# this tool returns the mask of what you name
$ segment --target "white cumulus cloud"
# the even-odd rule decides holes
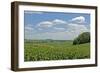
[[[37,27],[41,27],[45,28],[52,27],[56,25],[60,25],[65,24],[68,22],[58,19],[54,19],[56,20],[48,21],[43,21],[37,24]]]
[[[48,21],[42,21],[44,22],[40,22],[37,26],[38,27],[42,27],[47,28],[48,27],[52,27],[53,23],[52,25],[52,22]]]
[[[76,17],[71,20],[72,21],[74,21],[78,23],[84,23],[85,21],[85,17],[81,16],[77,17]]]
[[[77,34],[75,35],[78,35],[83,32],[88,32],[90,30],[84,25],[82,25],[70,23],[69,25],[68,23],[68,30],[69,32],[73,32]]]
[[[31,24],[27,24],[27,26],[26,24],[24,29],[27,31],[29,31],[34,30],[33,26]]]
[[[67,22],[63,20],[57,19],[56,19],[51,22],[61,24],[66,24]]]

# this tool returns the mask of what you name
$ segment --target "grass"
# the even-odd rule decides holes
[[[43,40],[37,41],[39,40],[32,40],[34,41],[29,42],[31,41],[25,41],[24,46],[25,50],[24,51],[24,60],[27,61],[36,61],[51,60],[62,60],[77,59],[83,59],[90,58],[90,43],[88,43],[77,45],[72,45],[72,41],[62,41],[58,40],[57,42],[57,40],[53,40],[47,41],[49,40],[41,41]]]

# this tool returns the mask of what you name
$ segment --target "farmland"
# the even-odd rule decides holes
[[[90,43],[86,43],[77,45],[73,45],[72,42],[73,41],[67,40],[25,40],[24,45],[24,60],[27,61],[36,61],[51,60],[62,60],[77,59],[83,59],[90,58]]]

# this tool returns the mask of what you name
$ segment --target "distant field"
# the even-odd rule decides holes
[[[81,59],[90,58],[90,43],[87,43],[78,45],[74,45],[73,46],[72,41],[63,41],[57,40],[59,41],[55,40],[43,40],[45,41],[41,40],[35,40],[31,41],[25,40],[24,47],[25,48],[24,53],[24,60],[27,61],[36,61],[51,60],[61,60],[76,59]]]

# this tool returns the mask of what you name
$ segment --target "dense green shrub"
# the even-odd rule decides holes
[[[73,45],[86,43],[90,42],[90,32],[85,32],[81,34],[76,38],[74,39],[73,44]]]

